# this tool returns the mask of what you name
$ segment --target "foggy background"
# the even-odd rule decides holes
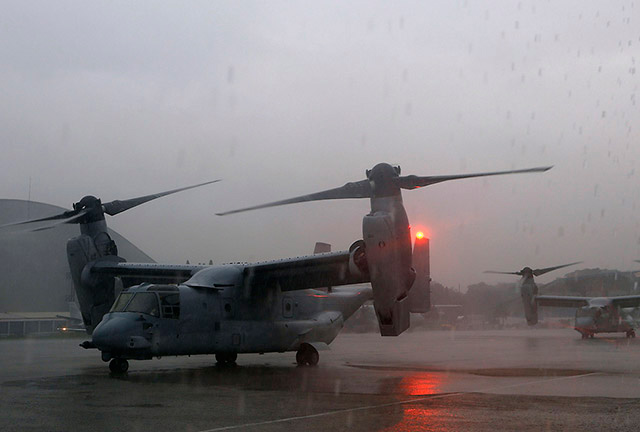
[[[30,199],[67,207],[89,193],[108,201],[139,196],[222,177],[223,182],[155,201],[108,220],[109,225],[159,262],[257,261],[311,253],[315,241],[330,242],[337,251],[361,237],[361,218],[369,209],[368,199],[307,203],[223,217],[213,213],[331,188],[365,178],[365,170],[382,161],[402,165],[402,174],[434,175],[555,165],[548,173],[454,181],[403,193],[412,228],[426,229],[431,239],[432,278],[446,285],[464,287],[475,282],[511,281],[508,276],[482,275],[486,269],[514,271],[526,266],[543,267],[584,259],[581,267],[634,268],[633,259],[640,259],[640,235],[636,163],[640,156],[637,106],[640,51],[640,6],[630,2],[587,4],[580,2],[368,2],[110,2],[103,4],[75,1],[40,2],[6,1],[0,5],[0,198],[24,199]],[[544,283],[560,275],[552,273],[539,279]]]

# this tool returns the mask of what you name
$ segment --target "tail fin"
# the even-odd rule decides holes
[[[68,302],[69,312],[70,317],[72,321],[75,321],[79,323],[83,321],[81,313],[78,304],[75,300],[71,300],[73,301]]]
[[[408,294],[410,305],[410,312],[415,313],[424,313],[429,311],[431,306],[430,297],[430,280],[429,239],[425,237],[416,237],[413,250],[413,267],[416,273],[416,278]]]
[[[314,250],[314,254],[326,253],[331,252],[331,244],[326,243],[322,242],[316,242],[315,245]]]

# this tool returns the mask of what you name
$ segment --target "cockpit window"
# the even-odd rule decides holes
[[[130,301],[125,310],[128,312],[136,312],[143,313],[158,317],[159,315],[159,311],[158,300],[155,293],[144,292],[140,292],[135,294],[132,300]]]
[[[596,312],[590,308],[579,308],[577,309],[576,310],[576,317],[592,317],[596,315]]]
[[[180,313],[180,308],[179,293],[173,293],[169,294],[165,293],[159,293],[162,311],[162,317],[167,318],[179,319]]]
[[[110,311],[111,312],[120,312],[124,311],[125,307],[133,295],[132,293],[121,293],[114,303]]]

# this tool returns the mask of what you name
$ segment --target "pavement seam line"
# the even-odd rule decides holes
[[[482,389],[472,392],[457,392],[442,394],[431,395],[418,398],[373,405],[324,412],[302,416],[298,416],[258,422],[227,426],[224,427],[202,430],[198,432],[215,432],[245,428],[264,425],[282,423],[299,420],[321,417],[344,413],[367,410],[414,403],[423,401],[473,393],[483,393],[498,390],[534,384],[581,378],[601,374],[601,372],[593,372],[587,374],[559,377],[542,380],[538,380],[521,383]]]

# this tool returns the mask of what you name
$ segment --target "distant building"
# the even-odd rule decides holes
[[[0,313],[21,312],[69,311],[68,301],[73,300],[74,293],[67,262],[66,245],[68,239],[80,235],[78,225],[59,225],[52,229],[32,232],[25,226],[0,232]],[[36,217],[43,217],[66,210],[56,206],[31,201],[0,199],[0,225]],[[155,262],[151,258],[116,232],[109,230],[110,234],[118,246],[119,255],[131,262]]]
[[[624,295],[634,294],[638,288],[638,275],[634,272],[594,268],[574,271],[565,275],[544,286],[544,294],[568,295],[594,297]]]
[[[48,334],[57,332],[62,328],[67,325],[69,321],[60,317],[69,313],[64,311],[59,313],[51,312],[24,312],[22,313],[0,313],[0,337],[5,336],[22,336]]]

